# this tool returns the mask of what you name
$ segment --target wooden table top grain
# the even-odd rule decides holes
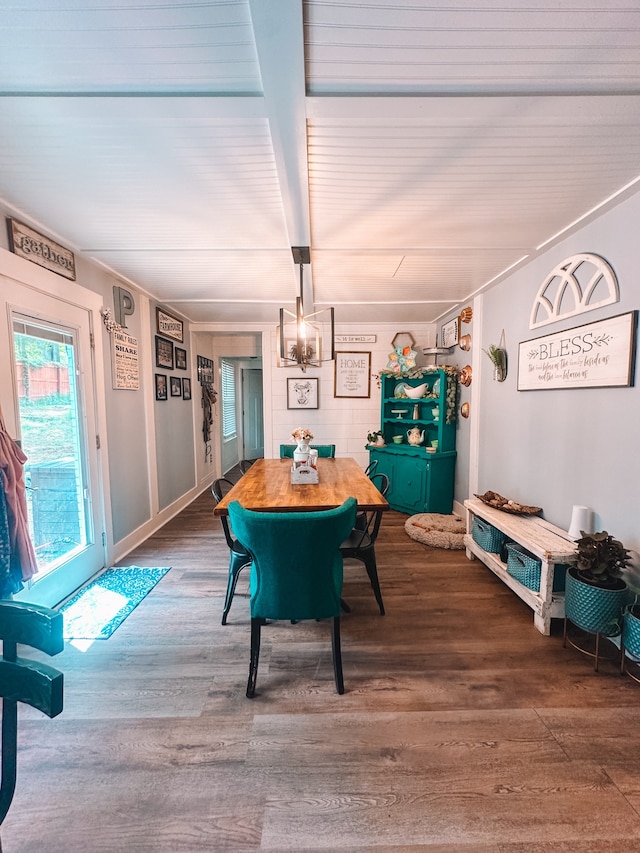
[[[353,458],[318,458],[319,484],[293,485],[290,480],[292,459],[260,459],[255,462],[232,489],[216,506],[213,512],[217,515],[228,515],[228,504],[237,499],[244,508],[260,511],[318,511],[338,507],[350,496],[355,496],[359,510],[388,510],[389,504]]]

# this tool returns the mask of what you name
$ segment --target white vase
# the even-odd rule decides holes
[[[297,446],[293,453],[294,462],[301,463],[306,463],[309,458],[309,451],[310,449],[308,441],[301,439],[297,441]]]

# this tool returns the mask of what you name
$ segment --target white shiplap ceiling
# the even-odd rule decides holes
[[[513,0],[509,2],[390,0],[204,0],[197,2],[94,0],[0,0],[0,200],[7,210],[197,322],[276,323],[278,306],[291,306],[300,285],[289,247],[310,245],[312,262],[304,283],[316,306],[335,305],[337,321],[432,321],[471,296],[608,199],[639,190],[640,160],[640,5],[637,0]]]

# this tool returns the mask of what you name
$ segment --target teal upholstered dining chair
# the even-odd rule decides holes
[[[335,444],[319,445],[315,445],[311,444],[309,448],[318,450],[318,458],[335,458]],[[297,446],[296,444],[280,444],[280,458],[293,458],[293,453]]]
[[[226,593],[221,623],[226,626],[228,616],[235,591],[240,571],[251,563],[251,556],[243,545],[233,534],[226,516],[220,516],[222,527],[230,554],[229,569]],[[210,488],[216,504],[230,491],[234,484],[226,478],[217,478]]]
[[[232,527],[252,556],[250,607],[251,621],[250,664],[246,695],[250,698],[254,697],[260,651],[261,629],[267,620],[332,620],[332,644],[334,677],[337,693],[344,693],[340,633],[341,595],[343,579],[343,561],[339,547],[355,524],[356,500],[352,497],[335,509],[313,512],[258,512],[246,509],[237,501],[230,503],[228,509]]]

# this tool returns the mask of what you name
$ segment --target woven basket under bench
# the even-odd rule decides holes
[[[491,553],[499,554],[503,547],[506,539],[505,534],[497,528],[475,515],[472,522],[472,537],[477,544],[484,550]]]
[[[506,547],[508,555],[507,564],[507,572],[526,587],[539,592],[541,577],[541,561],[516,542],[507,542]],[[553,592],[563,592],[565,588],[565,580],[567,565],[559,564],[554,567]]]

